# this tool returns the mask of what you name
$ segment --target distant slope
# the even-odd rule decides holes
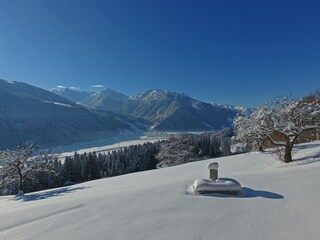
[[[140,240],[144,239],[161,240],[181,239],[190,240],[236,239],[241,240],[257,239],[262,240],[302,240],[319,240],[320,232],[319,224],[320,214],[320,194],[319,190],[320,180],[319,176],[320,166],[319,156],[320,142],[305,144],[297,147],[296,159],[301,159],[286,165],[277,161],[268,153],[249,153],[186,164],[174,167],[142,172],[93,181],[68,187],[27,194],[24,198],[16,199],[12,196],[0,197],[0,239],[22,239],[45,240],[57,239],[80,240],[100,240],[104,239],[123,240]],[[209,172],[206,165],[213,161],[219,163],[219,178],[233,178],[242,184],[244,190],[240,196],[231,196],[218,194],[200,195],[193,194],[190,187],[196,178],[209,178]]]
[[[85,108],[57,95],[39,88],[20,82],[12,82],[0,80],[0,149],[8,148],[12,148],[21,142],[35,142],[36,144],[49,146],[68,144],[77,141],[94,139],[100,137],[106,137],[118,134],[122,131],[133,131],[132,127],[127,123],[114,114],[101,114],[92,112]]]

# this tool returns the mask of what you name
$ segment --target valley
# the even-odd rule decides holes
[[[163,140],[168,139],[164,137],[151,138],[144,136],[140,137],[134,137],[128,138],[132,140],[126,140],[119,138],[121,137],[113,138],[103,139],[86,142],[80,142],[65,146],[61,146],[50,148],[50,152],[58,154],[59,158],[63,159],[66,156],[72,156],[76,152],[80,154],[92,152],[101,153],[106,153],[110,151],[117,150],[122,149],[120,148],[147,143],[152,143]]]
[[[83,92],[67,89],[52,92],[21,82],[0,80],[0,129],[1,133],[0,140],[0,149],[14,149],[19,143],[28,144],[34,143],[40,148],[50,148],[56,146],[66,146],[81,142],[85,142],[90,145],[96,140],[98,145],[104,141],[108,144],[118,138],[126,140],[154,132],[174,132],[178,133],[189,132],[217,131],[231,126],[236,114],[248,110],[245,108],[233,107],[207,103],[196,100],[184,94],[163,90],[147,90],[135,96],[128,96],[110,89],[94,92]]]

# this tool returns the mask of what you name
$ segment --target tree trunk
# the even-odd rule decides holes
[[[261,145],[259,145],[258,150],[260,152],[264,152],[263,146]]]
[[[288,140],[285,147],[285,149],[284,162],[287,163],[292,162],[292,145]]]
[[[19,182],[19,191],[23,192],[23,184],[22,177],[20,177]]]
[[[18,168],[19,182],[19,193],[23,193],[23,177],[20,169]]]

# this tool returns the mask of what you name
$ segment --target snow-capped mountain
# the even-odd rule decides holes
[[[91,96],[79,102],[81,104],[91,109],[104,110],[111,111],[125,115],[145,119],[151,123],[151,129],[162,131],[201,131],[216,130],[225,127],[230,127],[233,117],[240,111],[234,108],[206,103],[193,99],[187,95],[169,91],[159,90],[149,90],[134,96],[129,97],[108,88],[107,90],[92,94]]]
[[[12,148],[23,142],[34,142],[39,145],[61,145],[83,140],[88,140],[101,137],[107,137],[117,134],[121,131],[131,131],[133,130],[128,121],[120,119],[122,117],[112,113],[99,113],[91,111],[73,102],[48,91],[20,82],[16,82],[0,80],[0,149]]]
[[[132,116],[145,118],[153,123],[153,128],[162,131],[199,131],[216,130],[225,127],[230,127],[233,117],[236,115],[237,111],[221,107],[214,106],[211,104],[199,101],[192,98],[187,95],[169,91],[157,90],[149,90],[129,98],[122,107],[122,113],[130,114]]]

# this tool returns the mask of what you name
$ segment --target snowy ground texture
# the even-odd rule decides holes
[[[8,196],[0,198],[0,239],[11,239],[48,240],[55,239],[78,240],[96,240],[109,239],[114,240],[171,239],[197,240],[262,239],[298,239],[318,240],[320,235],[320,190],[320,142],[297,146],[300,150],[293,156],[298,160],[290,164],[283,164],[273,159],[270,153],[251,153],[205,161],[191,163],[179,166],[94,181],[68,187],[28,194],[23,198]],[[206,164],[216,160],[219,164],[219,177],[230,178],[240,181],[244,192],[239,196],[229,196],[218,194],[201,195],[193,193],[190,188],[195,178],[208,178],[209,173]]]

